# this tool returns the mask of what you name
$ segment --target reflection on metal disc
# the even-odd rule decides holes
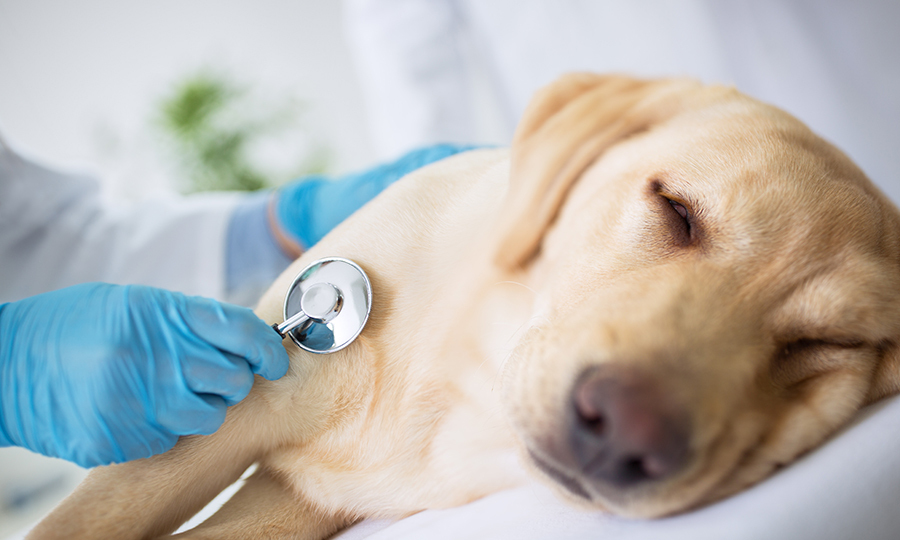
[[[306,305],[308,310],[312,300],[322,297],[320,291],[328,291],[321,284],[331,285],[337,293],[337,299],[328,298],[328,305],[334,305],[334,310],[326,316],[313,315],[321,322],[311,319],[300,326],[288,332],[292,340],[300,347],[310,352],[322,354],[337,351],[349,345],[359,334],[367,321],[371,306],[372,295],[370,282],[363,270],[356,264],[346,259],[334,257],[318,260],[303,270],[289,287],[284,304],[284,317],[286,321],[301,311],[301,302],[306,292],[311,291],[306,297]]]

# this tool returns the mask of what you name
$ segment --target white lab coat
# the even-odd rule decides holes
[[[0,304],[86,281],[101,281],[124,284],[145,284],[193,294],[225,299],[224,253],[228,222],[238,199],[234,196],[194,197],[134,204],[111,204],[102,197],[98,182],[89,177],[52,171],[15,153],[0,139]]]
[[[568,71],[625,72],[650,77],[688,75],[705,81],[735,84],[741,91],[785,109],[846,152],[894,201],[900,201],[900,35],[900,1],[884,0],[347,0],[344,7],[346,29],[368,104],[373,139],[381,156],[391,156],[413,147],[440,141],[508,143],[519,117],[536,89]]]

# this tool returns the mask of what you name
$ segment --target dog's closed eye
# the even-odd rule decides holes
[[[669,207],[664,209],[667,225],[677,245],[684,248],[693,242],[695,235],[695,231],[693,223],[694,217],[687,205],[665,195],[660,193],[664,206]]]
[[[682,204],[674,200],[667,198],[667,201],[676,213],[681,217],[684,227],[684,229],[688,236],[690,236],[691,230],[691,216],[686,207]]]
[[[794,357],[821,349],[853,349],[863,347],[863,342],[855,340],[836,340],[830,341],[825,339],[803,338],[789,342],[781,347],[780,356],[784,358]]]
[[[793,386],[814,377],[843,367],[848,359],[847,354],[865,346],[862,342],[849,340],[831,341],[825,339],[803,338],[791,341],[781,346],[773,358],[772,369],[773,378],[782,386]]]
[[[819,339],[814,339],[804,338],[792,341],[782,346],[777,355],[775,360],[782,361],[786,361],[792,359],[796,359],[821,350],[829,345],[826,341]]]
[[[668,200],[669,203],[676,211],[685,221],[688,227],[690,227],[690,223],[687,209],[681,204],[673,200]]]
[[[675,244],[679,247],[687,247],[695,243],[698,231],[696,225],[696,214],[689,203],[683,201],[681,197],[670,195],[668,189],[659,181],[653,181],[650,185],[651,196],[656,200],[659,207],[659,211],[664,218],[666,226]]]

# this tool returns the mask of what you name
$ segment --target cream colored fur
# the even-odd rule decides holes
[[[274,382],[258,379],[250,396],[229,411],[225,425],[211,437],[184,437],[172,451],[152,458],[98,469],[31,534],[31,538],[150,538],[168,535],[256,461],[261,468],[212,519],[183,536],[193,538],[323,538],[356,519],[374,516],[400,517],[424,509],[459,505],[522,482],[522,469],[511,456],[518,450],[529,470],[526,450],[550,460],[547,448],[566,439],[563,420],[574,378],[587,366],[608,363],[629,364],[659,375],[669,396],[691,414],[690,463],[674,477],[652,487],[624,493],[582,482],[591,499],[559,492],[576,504],[637,516],[664,516],[714,501],[758,481],[825,439],[865,403],[897,391],[900,380],[900,214],[847,158],[788,115],[727,89],[678,80],[648,81],[576,73],[542,90],[526,113],[511,150],[480,150],[449,158],[406,177],[358,212],[292,265],[260,300],[258,314],[269,323],[281,322],[283,293],[299,269],[322,256],[342,256],[360,263],[372,280],[374,300],[370,322],[356,343],[332,356],[311,355],[284,341],[292,362],[288,375]],[[691,212],[696,237],[685,238],[667,200],[676,200]]]

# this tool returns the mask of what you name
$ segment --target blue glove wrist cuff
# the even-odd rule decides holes
[[[317,193],[330,182],[326,177],[316,175],[306,177],[294,184],[281,189],[276,195],[275,213],[278,221],[282,226],[282,231],[304,251],[316,243],[327,231],[323,232],[317,227],[316,218],[317,213],[325,210],[317,208]]]

